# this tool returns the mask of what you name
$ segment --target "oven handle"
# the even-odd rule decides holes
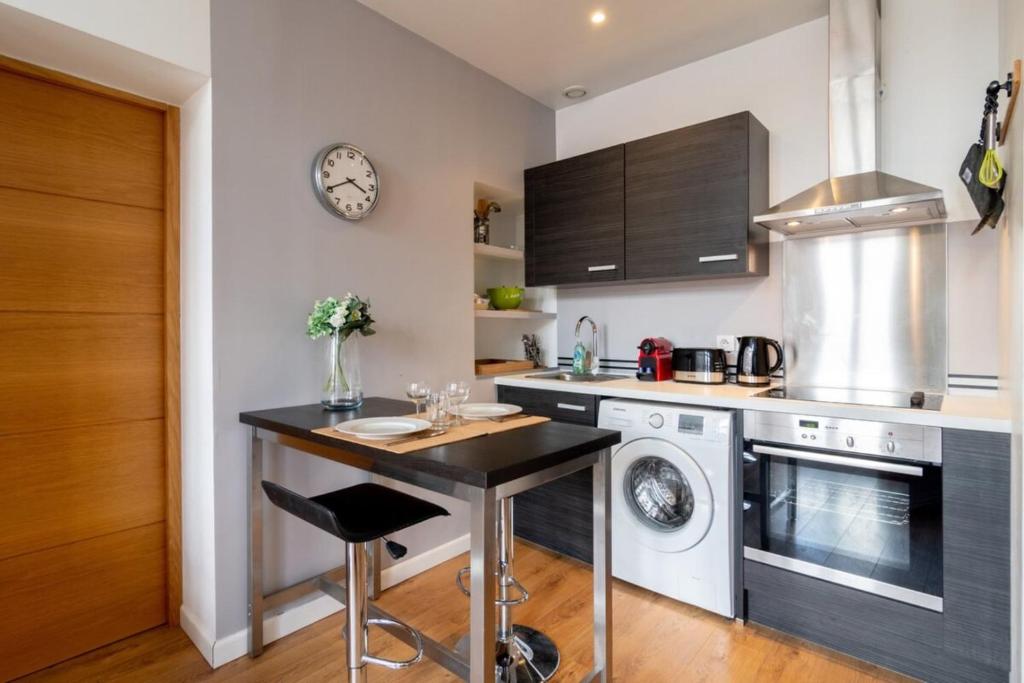
[[[880,462],[858,458],[774,447],[755,444],[752,450],[756,453],[786,457],[817,462],[877,471],[901,474],[919,477],[923,476],[923,467],[884,462]]]

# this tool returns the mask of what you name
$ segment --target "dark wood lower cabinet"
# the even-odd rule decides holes
[[[592,480],[592,469],[588,468],[517,495],[514,499],[514,523],[516,535],[547,548],[588,563],[592,563]],[[522,406],[530,414],[550,417],[555,420],[596,426],[599,398],[591,395],[503,386],[498,385],[497,392],[499,401]]]
[[[1011,586],[1010,469],[1011,463],[1010,436],[1006,434],[943,429],[943,613],[934,612],[749,560],[744,562],[744,592],[748,619],[928,681],[943,683],[1006,681],[1011,664],[1010,622]]]
[[[742,561],[742,601],[747,619],[934,683],[1006,682],[1011,662],[1010,606],[1011,602],[1010,439],[1008,434],[943,429],[943,613],[929,610],[749,560]],[[588,563],[592,562],[592,471],[588,469],[516,496],[515,523],[517,536]],[[587,395],[498,386],[498,400],[522,405],[528,412],[580,424],[596,425],[600,398]]]
[[[941,614],[748,560],[743,565],[747,619],[912,676],[936,683],[1006,683],[1008,671],[950,653],[944,646],[944,620]]]

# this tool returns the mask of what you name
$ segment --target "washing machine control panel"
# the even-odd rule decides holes
[[[678,417],[677,431],[681,433],[696,436],[702,436],[704,432],[704,417],[699,415],[683,414],[679,414]]]
[[[718,442],[729,442],[732,438],[732,420],[730,412],[692,407],[684,407],[663,403],[652,403],[623,399],[604,399],[600,405],[598,426],[634,434],[630,438],[646,433],[657,434],[660,438],[669,439],[681,437],[687,440]]]

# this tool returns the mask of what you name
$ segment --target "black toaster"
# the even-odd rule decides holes
[[[726,358],[725,353],[722,349],[712,348],[674,348],[672,354],[673,379],[678,382],[705,384],[725,384],[727,377]]]

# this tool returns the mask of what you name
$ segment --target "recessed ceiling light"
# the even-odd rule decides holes
[[[593,24],[598,25],[603,24],[606,19],[606,14],[601,10],[596,10],[590,15],[590,19]]]
[[[785,225],[788,227],[793,227],[797,226],[801,224],[801,222],[796,220],[791,220],[793,221],[788,221]]]
[[[573,85],[564,89],[563,94],[566,97],[570,99],[578,99],[583,97],[587,94],[587,90],[583,86],[577,85]]]
[[[907,207],[898,207],[891,210],[892,211],[890,212],[895,214],[907,212],[910,209]]]

